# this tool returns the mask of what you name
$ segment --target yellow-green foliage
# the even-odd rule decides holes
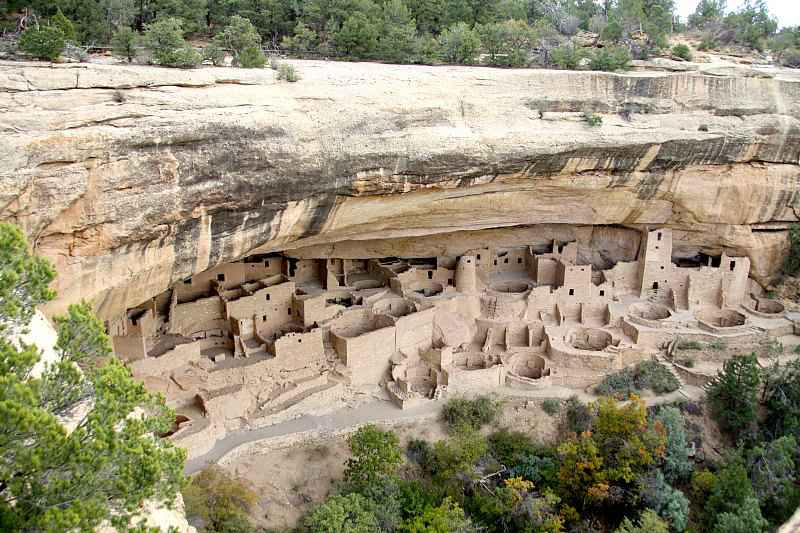
[[[255,508],[259,496],[242,480],[232,476],[217,466],[211,466],[193,477],[188,485],[184,488],[183,493],[187,516],[191,518],[200,518],[206,526],[205,530],[210,533],[221,531],[228,531],[227,527],[234,522],[246,525],[248,521],[247,515]]]

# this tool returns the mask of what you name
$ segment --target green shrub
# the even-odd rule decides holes
[[[219,66],[224,65],[226,54],[222,47],[216,42],[212,41],[203,50],[203,59],[211,62],[215,66]]]
[[[642,513],[636,525],[627,516],[613,533],[669,533],[669,525],[664,520],[660,518],[656,512],[650,509],[645,509]],[[592,531],[595,531],[592,527]]]
[[[596,393],[605,396],[609,396],[619,399],[627,399],[632,394],[642,390],[649,389],[657,394],[662,394],[672,392],[680,388],[680,383],[667,367],[654,360],[641,361],[634,367],[630,367],[606,376],[603,380],[595,389]]]
[[[198,66],[202,60],[202,56],[188,44],[187,45],[174,51],[168,61],[163,65],[178,68],[192,68]]]
[[[665,431],[667,441],[662,470],[667,481],[671,483],[686,481],[694,468],[688,453],[686,426],[682,412],[679,408],[672,406],[661,406],[656,413],[653,419],[662,425]]]
[[[596,51],[590,60],[590,70],[607,71],[611,71],[626,70],[630,68],[631,56],[629,51],[623,47],[606,47]]]
[[[573,70],[577,69],[580,65],[582,60],[587,56],[584,50],[571,44],[556,47],[551,53],[551,58],[554,64],[560,68],[564,69]]]
[[[692,358],[687,358],[689,357],[685,358],[679,358],[675,360],[676,363],[682,366],[689,368],[693,368],[695,364],[695,360]]]
[[[136,56],[136,48],[138,41],[138,35],[130,27],[122,27],[113,34],[112,39],[112,55],[123,58],[131,63]]]
[[[561,410],[562,404],[561,400],[551,398],[543,401],[542,406],[543,410],[550,416],[555,416],[559,414]]]
[[[702,344],[696,341],[678,341],[677,348],[681,350],[699,350],[703,348]]]
[[[781,355],[784,353],[785,349],[784,345],[776,339],[772,339],[767,343],[766,348],[767,353],[769,356],[776,357]]]
[[[786,67],[793,68],[800,68],[800,47],[796,48],[790,48],[785,50],[781,52],[778,58],[780,64]]]
[[[576,396],[572,396],[565,401],[561,414],[560,427],[563,432],[580,434],[590,429],[593,418],[593,414],[589,407],[585,404]]]
[[[250,47],[245,49],[235,58],[237,65],[243,68],[263,68],[265,65],[267,60],[260,48],[256,47]]]
[[[591,127],[596,127],[601,126],[603,121],[601,115],[591,112],[584,112],[584,119],[587,124]]]
[[[526,455],[534,454],[537,449],[530,436],[522,432],[502,429],[493,433],[488,437],[489,451],[493,457],[504,464],[510,464],[519,457]]]
[[[712,35],[705,35],[701,40],[700,44],[698,45],[697,50],[702,51],[716,50],[719,46],[719,44],[716,40]]]
[[[429,473],[432,474],[434,481],[444,486],[452,484],[460,486],[463,482],[464,477],[470,478],[474,476],[476,462],[485,456],[488,450],[488,444],[485,438],[477,431],[467,426],[457,429],[450,438],[436,442],[433,446]]]
[[[323,503],[315,508],[305,520],[305,530],[311,533],[368,533],[380,531],[378,520],[374,512],[375,505],[362,495],[355,493],[344,495],[336,495],[329,498]]]
[[[737,356],[725,362],[722,371],[716,376],[707,389],[707,400],[715,419],[721,428],[737,438],[748,438],[754,435],[756,427],[758,397],[761,381],[761,371],[755,354],[743,356]]]
[[[783,270],[785,274],[793,276],[800,274],[800,225],[794,223],[790,228],[788,233],[789,243],[789,250],[783,265]]]
[[[703,506],[708,497],[716,487],[717,479],[716,475],[707,469],[696,470],[692,473],[690,486],[691,486],[693,501]]]
[[[156,21],[146,26],[143,42],[145,47],[149,50],[155,63],[164,66],[187,68],[197,66],[201,60],[200,54],[190,47],[183,37],[182,24],[180,20],[175,18],[165,18]]]
[[[500,409],[500,404],[485,396],[479,396],[471,400],[464,398],[451,398],[442,408],[441,418],[450,431],[456,430],[463,427],[471,428],[476,430],[494,421],[499,413]]]
[[[345,481],[352,487],[359,488],[370,484],[380,477],[393,475],[402,462],[402,457],[397,436],[392,431],[384,431],[371,424],[368,424],[359,428],[348,440],[352,457],[346,461]]]
[[[623,35],[623,29],[619,22],[612,19],[605,26],[600,33],[600,38],[605,41],[617,42],[621,40]]]
[[[662,394],[677,391],[680,387],[680,383],[677,379],[666,366],[654,360],[648,360],[640,363],[637,367],[638,376],[637,377],[637,384],[641,390],[647,388],[658,394]]]
[[[297,82],[300,78],[293,66],[286,63],[282,63],[278,66],[277,73],[277,80],[284,80],[290,82]]]
[[[438,40],[441,56],[447,62],[461,64],[473,64],[476,60],[481,44],[480,38],[477,31],[464,22],[460,22],[444,30],[440,35]]]
[[[792,352],[795,354],[800,354],[800,345],[797,345],[793,348]]]
[[[30,27],[24,31],[19,40],[19,46],[22,51],[37,58],[52,61],[58,58],[66,44],[66,40],[61,30],[54,26],[41,26],[38,28]]]
[[[77,38],[74,24],[64,15],[60,8],[59,8],[55,15],[50,20],[50,25],[60,30],[66,41],[71,42],[75,42]]]
[[[691,61],[692,57],[690,48],[684,44],[678,44],[672,47],[672,54],[677,57],[678,57],[687,61]]]
[[[689,508],[689,502],[682,492],[674,488],[666,482],[663,473],[658,469],[639,479],[640,494],[646,506],[655,511],[663,518],[669,522],[675,531],[684,531],[688,522]]]
[[[416,463],[425,471],[430,471],[434,459],[432,446],[427,441],[420,439],[411,439],[408,444],[406,454],[409,459],[410,460]]]
[[[717,351],[721,351],[725,349],[726,345],[723,341],[719,339],[715,339],[707,344],[707,347],[712,350]]]
[[[242,532],[255,532],[255,528],[250,524],[248,516],[256,507],[258,500],[258,495],[242,480],[231,476],[221,468],[217,466],[211,466],[194,476],[183,491],[183,496],[186,507],[186,514],[189,519],[200,519],[205,525],[204,531],[208,533],[226,533],[231,531]]]

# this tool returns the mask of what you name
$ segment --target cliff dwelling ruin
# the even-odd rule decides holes
[[[475,249],[457,257],[357,259],[299,259],[279,254],[255,255],[216,267],[174,284],[172,288],[108,323],[115,350],[150,389],[162,392],[178,413],[173,437],[193,455],[204,453],[216,439],[237,428],[268,425],[358,391],[382,390],[401,409],[439,398],[444,394],[505,388],[529,390],[555,385],[579,389],[595,383],[608,373],[653,356],[677,339],[700,342],[722,341],[746,349],[778,336],[796,334],[793,322],[785,318],[781,303],[765,298],[759,285],[749,280],[750,262],[747,257],[705,256],[681,266],[673,262],[671,230],[643,231],[638,259],[599,269],[578,259],[578,243],[552,241],[544,245]]]

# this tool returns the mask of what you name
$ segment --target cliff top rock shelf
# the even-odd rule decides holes
[[[636,72],[628,74],[296,61],[302,80],[293,84],[275,81],[273,72],[210,68],[185,71],[136,66],[0,63],[0,218],[21,224],[39,252],[52,260],[58,269],[58,298],[46,311],[55,312],[80,299],[92,300],[103,318],[115,318],[185,278],[248,255],[277,251],[298,259],[458,256],[486,245],[519,246],[542,240],[576,241],[582,259],[600,269],[637,258],[640,229],[671,228],[675,258],[706,255],[750,258],[750,277],[763,283],[777,272],[785,249],[787,225],[797,221],[800,167],[800,79],[787,73],[712,66],[693,72]],[[603,117],[600,127],[590,127],[583,116],[590,111]]]

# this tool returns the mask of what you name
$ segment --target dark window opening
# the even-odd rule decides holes
[[[604,290],[600,290],[599,294],[601,297],[605,295],[605,291]]]
[[[453,278],[448,278],[448,285],[453,285]]]
[[[660,269],[663,270],[666,268],[663,266],[661,266]]]
[[[520,264],[522,263],[522,258],[517,258],[517,263]]]
[[[477,260],[480,260],[481,259],[481,255],[479,254],[477,254]]]
[[[288,315],[291,316],[292,314],[292,309],[290,308],[288,308]]]
[[[189,285],[192,283],[192,279],[190,278],[188,278],[183,281],[184,284]]]
[[[288,262],[288,276],[290,277],[294,277],[296,272],[298,260],[293,258],[287,258]]]
[[[570,296],[574,295],[574,289],[569,289],[569,294]]]
[[[504,264],[508,264],[508,258],[505,258],[504,260]]]
[[[270,265],[270,261],[269,260],[265,260],[264,262],[264,266],[267,267],[271,266]]]
[[[302,339],[298,338],[298,343],[302,343]]]
[[[271,298],[271,296],[268,292],[266,295],[266,299],[268,302]]]
[[[659,286],[658,282],[653,282],[652,287],[653,290],[657,290],[659,287]]]
[[[494,266],[498,265],[497,264],[497,260],[494,260]]]
[[[662,238],[662,234],[663,233],[659,232],[657,234],[657,239],[659,242]]]
[[[265,321],[267,320],[267,316],[265,315],[262,316],[262,321],[266,322]]]
[[[224,282],[225,280],[225,275],[224,273],[221,273],[217,274],[217,280],[220,282]]]
[[[428,271],[428,278],[429,280],[433,278],[433,271]]]
[[[730,261],[730,266],[729,264],[730,271],[734,271],[735,267],[735,261]]]

